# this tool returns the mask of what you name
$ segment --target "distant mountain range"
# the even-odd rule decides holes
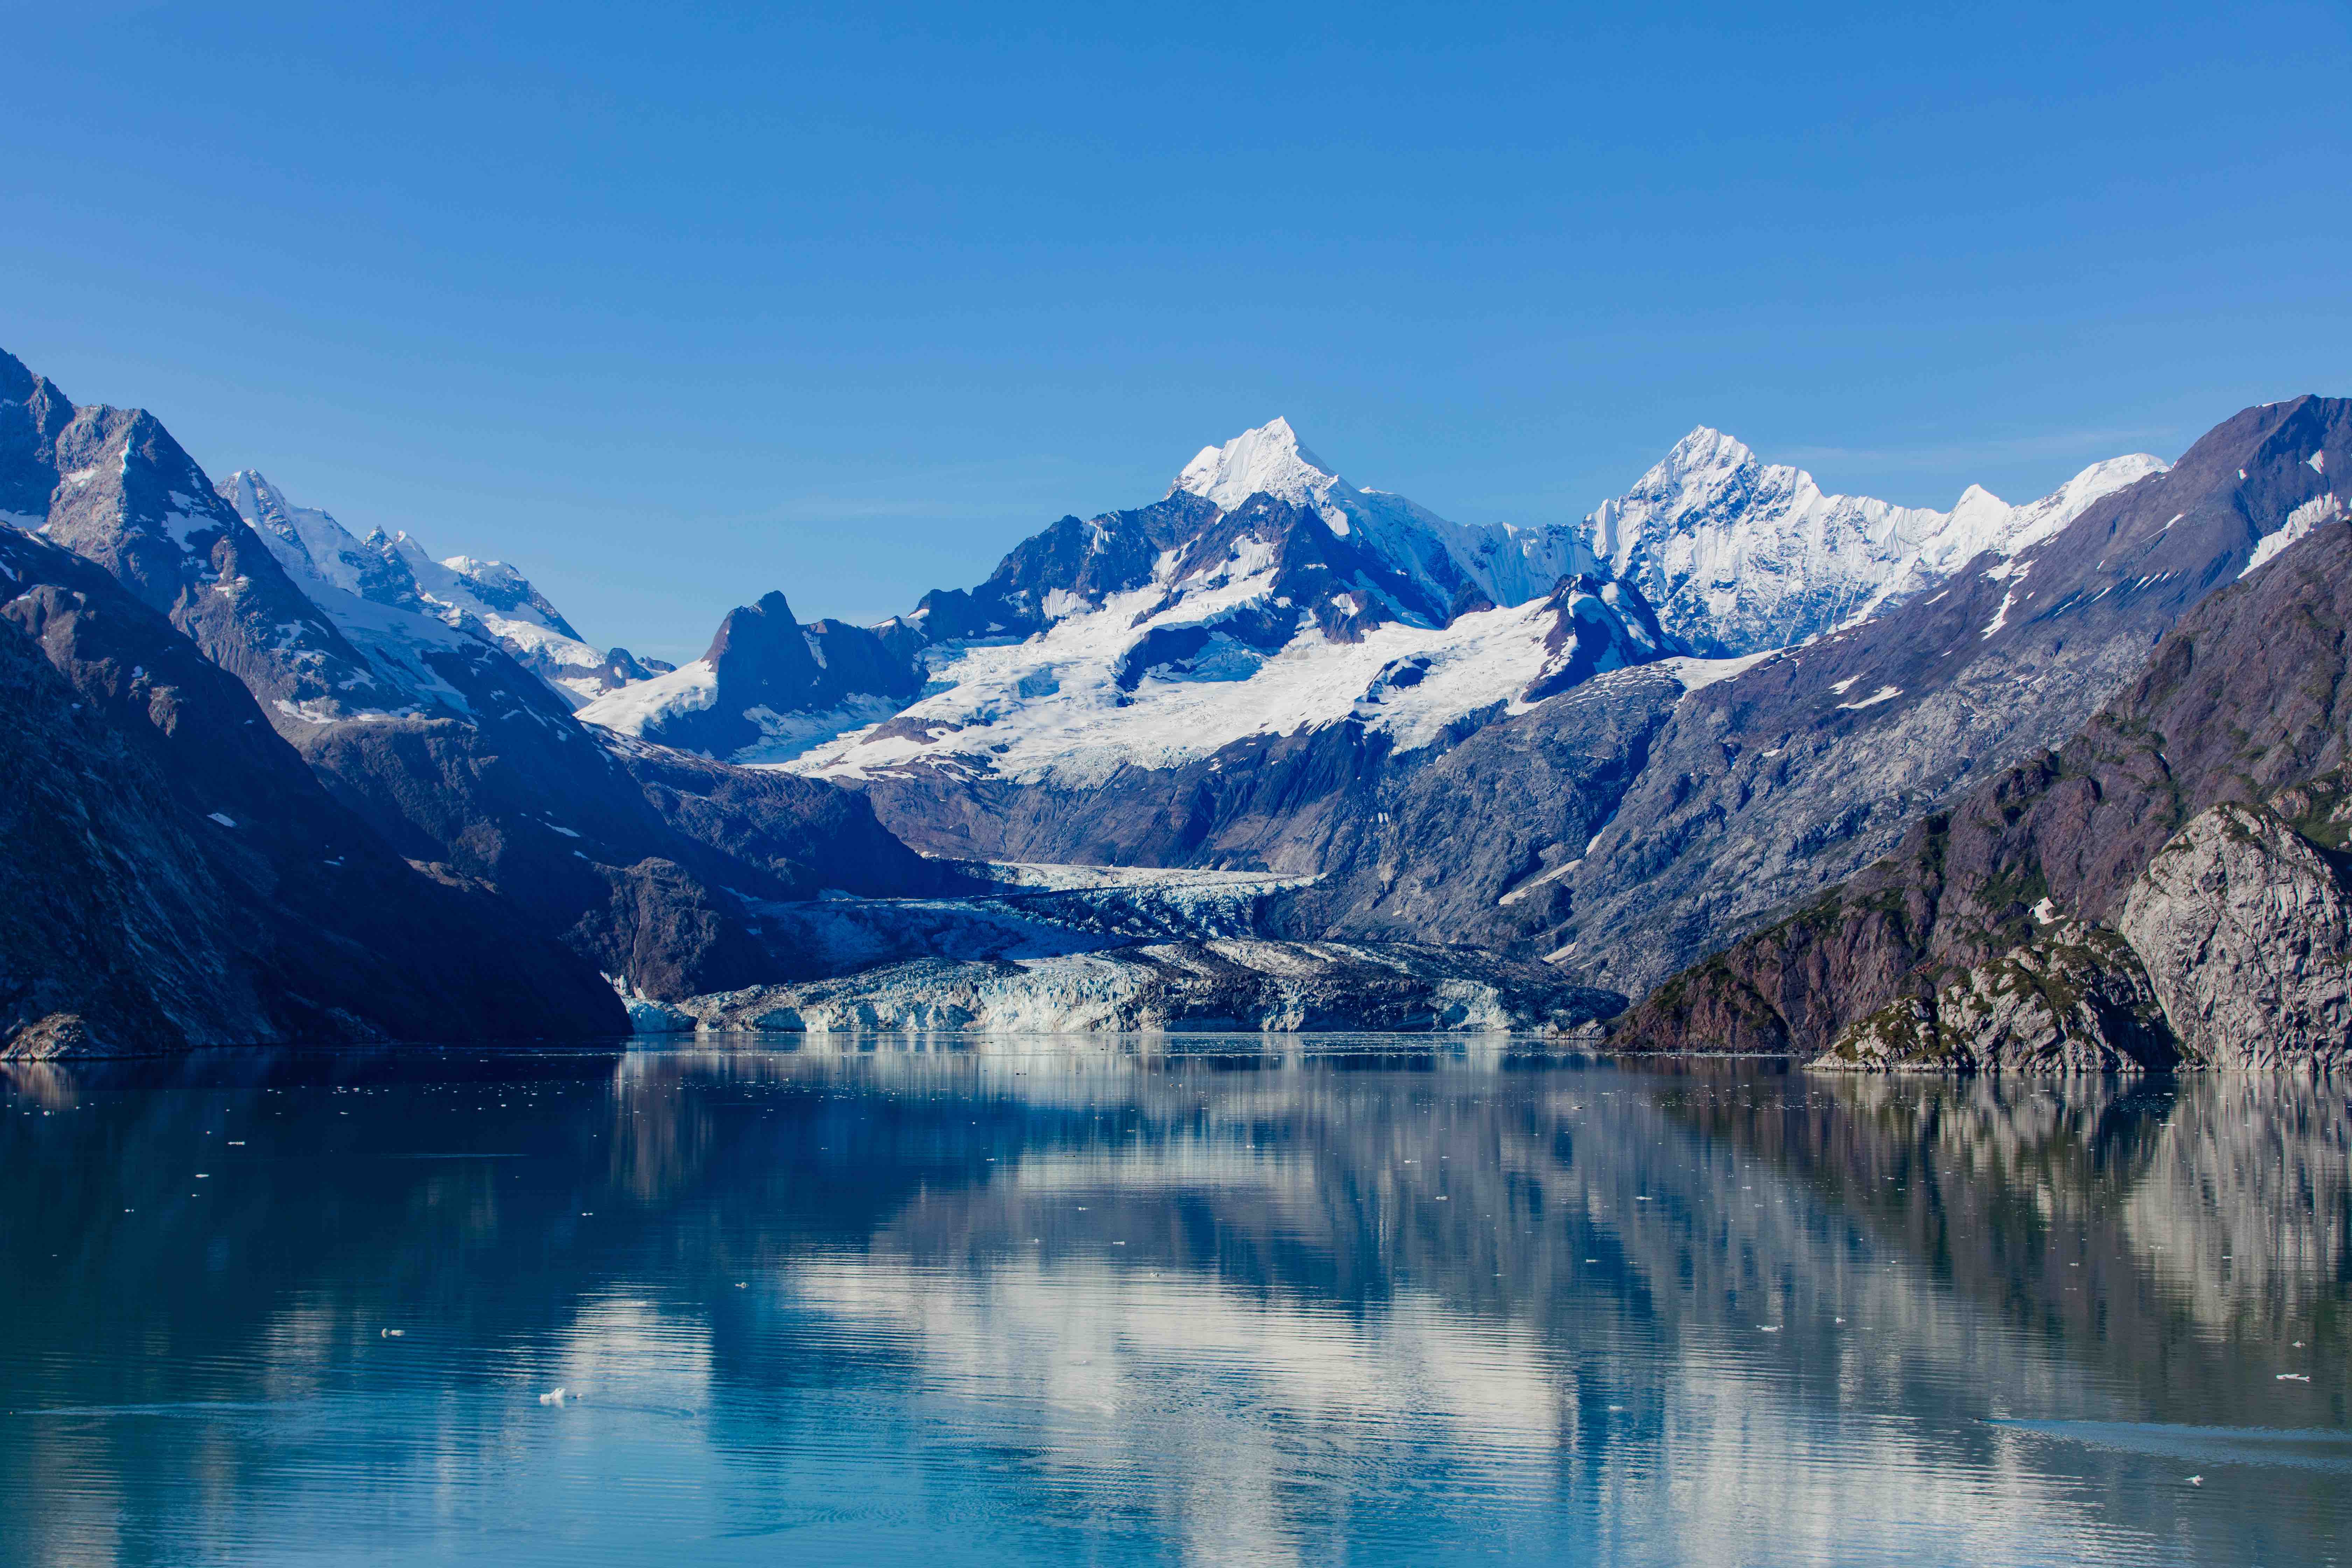
[[[2172,467],[2143,454],[2108,459],[2023,506],[1970,489],[1946,512],[1835,495],[1706,426],[1576,525],[1465,525],[1339,477],[1281,419],[1199,452],[1152,504],[1045,528],[974,588],[938,590],[879,626],[798,619],[781,592],[730,613],[704,657],[674,668],[593,646],[514,568],[347,529],[247,469],[215,484],[150,415],[84,405],[0,355],[0,550],[19,787],[12,924],[0,923],[0,1026],[21,1052],[122,1051],[247,1039],[562,1035],[790,1018],[799,1026],[1546,1026],[1592,1036],[1608,1016],[1696,963],[1616,1026],[1623,1043],[1759,1044],[1878,1064],[1937,1054],[1993,1064],[2215,1054],[2168,1010],[2203,983],[2112,962],[2121,908],[2107,894],[2043,912],[2077,922],[2142,1047],[1962,1045],[1964,1013],[1906,1034],[1874,1009],[1925,1005],[2042,928],[1978,889],[1969,939],[1868,939],[1875,979],[1824,969],[1802,1003],[1745,954],[1893,873],[1863,870],[2050,752],[2129,687],[2184,614],[2219,615],[2334,541],[2347,405],[2308,397],[2234,416]],[[2302,764],[2212,799],[2260,811],[2336,764],[2309,744]],[[426,958],[417,931],[471,931],[464,961]],[[2325,1054],[2325,1021],[2293,1050]]]
[[[797,645],[772,643],[774,667],[714,653],[652,683],[601,697],[582,716],[627,734],[834,778],[862,779],[929,763],[1027,782],[1097,783],[1121,767],[1171,768],[1250,737],[1288,735],[1355,719],[1411,752],[1469,715],[1537,702],[1601,671],[1681,656],[1737,657],[1791,645],[1921,594],[1982,551],[2005,557],[2045,537],[2093,501],[2164,467],[2146,455],[2099,463],[2043,500],[2013,509],[1973,487],[1949,514],[1825,495],[1798,469],[1769,468],[1719,432],[1696,430],[1631,490],[1571,529],[1456,525],[1402,498],[1349,485],[1278,420],[1198,454],[1154,507],[1059,523],[1019,548],[976,590],[929,595],[911,614],[872,631],[818,622]],[[790,612],[775,596],[730,616],[718,641],[733,648],[755,614],[763,626]]]

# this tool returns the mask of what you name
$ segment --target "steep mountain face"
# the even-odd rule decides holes
[[[2028,594],[2055,598],[2034,617],[2046,626],[2082,625],[2097,606],[2221,584],[2170,630],[2136,680],[2062,747],[1997,773],[1950,810],[1926,816],[1890,857],[1781,921],[1674,978],[1627,1021],[1625,1038],[1653,1048],[1728,1046],[1904,1060],[1969,1037],[1942,1000],[2014,952],[2047,950],[2055,921],[2120,931],[2131,951],[2089,965],[2109,973],[2139,965],[2168,1021],[2170,1039],[2151,1050],[2236,1060],[2222,998],[2269,999],[2271,1017],[2300,1017],[2300,1051],[2342,1050],[2333,964],[2344,950],[2334,878],[2347,725],[2337,698],[2352,670],[2352,532],[2328,476],[2352,462],[2352,403],[2309,398],[2249,410],[2205,438],[2137,505],[2095,509],[2001,589],[2010,611]]]
[[[2150,647],[2180,614],[2336,505],[2310,461],[2347,405],[2310,398],[2244,411],[2204,436],[2174,468],[2101,498],[2064,528],[2009,559],[1980,554],[1937,590],[1847,630],[1760,659],[1680,701],[1596,840],[1548,852],[1580,863],[1517,905],[1527,936],[1593,983],[1639,994],[1790,903],[1853,874],[1892,847],[1916,820],[1989,773],[2061,743],[2141,669]],[[1396,852],[1435,879],[1449,875],[1443,858],[1400,842]]]
[[[74,406],[56,387],[0,353],[0,394],[11,405],[0,426],[0,461],[14,521],[104,566],[141,602],[168,617],[213,659],[251,687],[275,725],[319,717],[411,710],[415,701],[366,659],[291,581],[270,551],[217,495],[196,465],[155,419],[141,411]]]
[[[1972,485],[1949,512],[1898,507],[1869,498],[1824,495],[1811,475],[1794,468],[1764,465],[1748,447],[1718,431],[1700,426],[1623,496],[1605,503],[1584,521],[1583,541],[1612,574],[1640,587],[1670,633],[1706,657],[1738,657],[1803,642],[1928,590],[1981,552],[2010,558],[2049,538],[2094,501],[2164,468],[2161,460],[2140,453],[2087,468],[2057,491],[2023,507],[2012,507]]]
[[[601,653],[582,640],[550,602],[509,565],[460,556],[436,562],[404,532],[388,537],[380,529],[358,539],[323,510],[295,506],[260,473],[247,468],[221,480],[216,489],[267,545],[290,576],[357,641],[382,637],[389,627],[406,632],[394,640],[415,644],[422,632],[401,618],[370,615],[342,601],[348,598],[433,619],[459,636],[430,645],[462,649],[467,640],[495,643],[574,706],[653,673],[619,647]]]
[[[1321,879],[1294,900],[1284,930],[1391,939],[1436,932],[1564,962],[1591,984],[1643,989],[1776,904],[1852,872],[1976,769],[2058,740],[2123,679],[2191,590],[2135,590],[2130,615],[2093,610],[2088,639],[2032,644],[1994,606],[1958,631],[1988,584],[2008,584],[2067,522],[2163,468],[2154,458],[2104,463],[2033,506],[2011,509],[1977,491],[1948,515],[1824,496],[1795,469],[1765,469],[1736,442],[1702,431],[1586,529],[1682,605],[1688,637],[1716,647],[1788,637],[1905,598],[1953,617],[1936,646],[1896,680],[1915,625],[1818,642],[1779,670],[1756,659],[1692,660],[1643,593],[1566,534],[1457,529],[1405,502],[1348,487],[1278,424],[1201,453],[1159,508],[1061,524],[1025,544],[974,595],[931,595],[917,616],[882,630],[925,665],[932,691],[881,724],[809,747],[790,766],[860,787],[896,832],[929,852],[977,858],[1238,867]],[[1587,563],[1547,596],[1501,607],[1452,609],[1515,592],[1498,561],[1522,572]],[[1789,672],[1842,659],[1881,671],[1869,688],[1829,691]],[[1331,604],[1343,582],[1359,585],[1349,618],[1307,625],[1297,606]],[[1974,586],[1937,595],[1961,548],[1982,544]],[[1732,572],[1735,602],[1714,605],[1706,572]],[[1718,637],[1704,631],[1718,606],[1744,629]],[[1670,679],[1623,673],[1664,659]],[[1594,700],[1547,710],[1587,684]],[[1508,801],[1507,818],[1468,804]]]
[[[2137,963],[2112,967],[2142,969],[2182,1055],[2189,1060],[2247,1067],[2352,1064],[2352,883],[2343,869],[2342,840],[2348,817],[2341,770],[2319,786],[2289,791],[2266,808],[2226,802],[2200,814],[2157,852],[2115,912],[2115,926]],[[2329,810],[2314,814],[2315,797],[2326,799]]]
[[[698,779],[730,800],[706,804],[657,758],[610,752],[607,732],[583,728],[562,695],[515,661],[490,626],[499,616],[508,637],[545,611],[517,577],[428,561],[412,543],[356,541],[324,513],[292,507],[256,475],[223,489],[252,507],[263,527],[250,526],[149,415],[72,405],[55,388],[8,360],[10,406],[0,413],[0,468],[16,508],[49,483],[45,513],[12,512],[111,574],[247,687],[334,797],[406,858],[497,889],[528,931],[558,940],[621,984],[652,995],[682,995],[751,984],[793,972],[769,945],[744,900],[810,896],[810,877],[836,872],[859,889],[928,890],[935,879],[900,848],[877,859],[853,852],[886,841],[865,805],[823,785],[734,789],[723,773]]]
[[[709,756],[753,763],[797,755],[811,738],[830,737],[845,727],[886,718],[916,695],[924,684],[920,666],[873,630],[827,619],[802,626],[781,593],[769,593],[755,605],[730,611],[704,657],[667,673],[614,691],[583,707],[582,720],[622,735]]]
[[[485,1039],[618,1034],[627,1020],[594,970],[552,942],[515,932],[512,913],[482,891],[434,880],[403,862],[365,826],[333,804],[239,683],[98,566],[18,530],[0,528],[0,718],[13,742],[0,752],[0,830],[9,846],[0,889],[0,1051],[34,1055],[91,1054],[282,1040]]]
[[[1360,710],[1382,728],[1410,713],[1424,729],[1486,707],[1535,700],[1588,674],[1673,651],[1640,596],[1605,578],[1559,570],[1594,564],[1562,534],[1544,543],[1510,529],[1465,530],[1398,498],[1359,490],[1323,468],[1279,420],[1195,458],[1159,504],[1083,521],[1070,516],[1015,549],[978,589],[929,594],[915,613],[869,633],[820,623],[798,641],[780,595],[731,614],[710,654],[669,677],[612,695],[582,714],[620,732],[748,762],[785,762],[809,774],[872,783],[884,775],[945,796],[984,776],[1069,786],[1097,782],[1123,766],[1168,767],[1202,760],[1243,737],[1343,721]],[[921,813],[891,817],[929,847],[946,842]]]

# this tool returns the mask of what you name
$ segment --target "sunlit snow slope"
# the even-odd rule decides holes
[[[711,657],[599,699],[582,716],[625,735],[844,779],[929,764],[1084,787],[1124,767],[1181,767],[1250,735],[1289,734],[1352,720],[1411,752],[1475,716],[1515,712],[1598,672],[1675,655],[1733,659],[1800,642],[1930,589],[1984,550],[2009,557],[2054,532],[2095,499],[2164,468],[2155,458],[2129,457],[2095,465],[2051,497],[2016,508],[1972,487],[1948,513],[1824,493],[1800,469],[1764,466],[1740,443],[1702,426],[1628,491],[1572,526],[1459,525],[1402,497],[1349,484],[1280,418],[1195,455],[1152,507],[1060,522],[1018,547],[980,588],[929,595],[916,612],[867,632],[743,608],[731,616]],[[730,632],[743,616],[779,629],[764,663]]]
[[[422,675],[432,696],[444,697],[414,653],[419,649],[460,647],[474,640],[494,641],[575,705],[648,671],[629,668],[583,641],[551,604],[508,563],[460,556],[436,561],[405,532],[355,537],[325,510],[294,505],[260,473],[247,468],[230,475],[216,487],[310,596],[354,640],[414,676]]]
[[[2084,469],[2058,490],[2027,505],[2012,506],[1972,485],[1948,513],[1822,492],[1811,476],[1793,467],[1764,465],[1748,447],[1717,430],[1696,427],[1623,496],[1605,503],[1585,521],[1584,538],[1612,575],[1633,583],[1654,605],[1665,629],[1706,655],[1735,656],[1801,642],[1932,587],[1982,551],[2010,557],[2051,536],[2099,498],[2167,468],[2162,460],[2142,453],[2109,459]]]

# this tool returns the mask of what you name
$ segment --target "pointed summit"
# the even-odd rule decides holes
[[[5,350],[0,350],[0,404],[24,402],[31,396],[38,380],[22,362]]]
[[[1233,510],[1254,494],[1266,493],[1288,503],[1319,509],[1334,489],[1352,494],[1352,488],[1303,445],[1286,418],[1276,417],[1266,425],[1246,431],[1221,447],[1204,447],[1177,477],[1170,491],[1182,490],[1204,497],[1223,510]]]
[[[1672,449],[1659,468],[1680,473],[1709,469],[1736,469],[1756,461],[1752,448],[1716,427],[1700,425],[1694,427]]]

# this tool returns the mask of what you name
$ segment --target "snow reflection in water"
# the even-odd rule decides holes
[[[1108,1561],[2329,1562],[2347,1529],[2347,1117],[2341,1091],[2294,1079],[2231,1078],[2153,1085],[1821,1081],[1741,1067],[1640,1073],[1477,1046],[1269,1049],[1249,1041],[712,1051],[595,1056],[223,1056],[183,1065],[10,1069],[0,1384],[0,1555],[12,1562],[760,1560]]]

